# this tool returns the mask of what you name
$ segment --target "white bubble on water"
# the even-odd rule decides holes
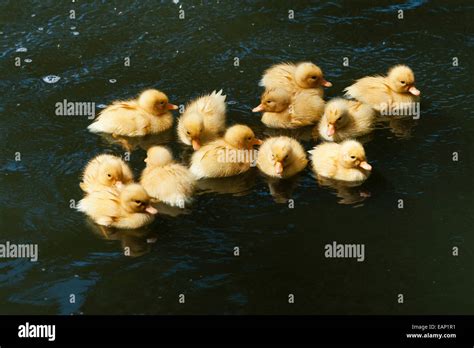
[[[179,0],[173,0],[171,1],[175,4],[178,4],[179,2]]]
[[[238,102],[236,101],[228,101],[227,104],[232,105],[238,104]]]
[[[80,33],[76,31],[72,32],[73,35],[78,36]]]
[[[51,84],[53,84],[57,82],[61,79],[59,76],[53,75],[49,75],[42,78],[44,82]]]
[[[32,14],[31,17],[35,17],[36,15],[37,14]]]
[[[76,26],[72,26],[71,25],[70,30],[75,30],[76,28]]]
[[[20,47],[16,49],[16,52],[27,52],[28,51],[27,48],[23,47]]]
[[[39,27],[38,29],[39,31],[43,31],[45,29],[43,27]]]
[[[97,108],[104,109],[108,106],[104,104],[99,104],[98,103]]]
[[[117,82],[117,80],[115,79],[109,79],[109,82],[113,84]]]
[[[28,58],[24,59],[24,62],[27,63],[31,63],[32,61],[32,59]]]

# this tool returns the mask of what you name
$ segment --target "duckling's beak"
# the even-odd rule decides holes
[[[322,86],[327,87],[331,87],[332,85],[332,83],[324,79],[322,79],[321,84]]]
[[[150,205],[148,205],[145,209],[146,212],[150,214],[154,215],[158,213],[158,210],[152,206]]]
[[[327,131],[327,136],[331,136],[334,135],[335,132],[335,128],[333,124],[328,124]]]
[[[177,105],[168,103],[167,105],[167,109],[170,110],[174,110],[178,109],[178,106]]]
[[[283,172],[283,163],[279,161],[275,163],[275,171],[277,175],[281,175]]]
[[[260,112],[264,111],[264,108],[263,104],[261,104],[256,107],[252,109],[252,112]]]
[[[115,185],[119,190],[123,188],[124,185],[123,185],[122,181],[117,181],[116,180]]]
[[[372,166],[367,162],[365,161],[363,161],[358,165],[362,168],[368,171],[371,171],[372,170]]]
[[[416,96],[418,96],[422,93],[414,86],[413,86],[409,88],[408,91],[410,93]]]
[[[253,145],[262,145],[263,143],[263,141],[259,139],[255,138],[252,144]]]
[[[199,150],[201,148],[201,144],[199,140],[197,139],[193,139],[192,142],[192,146],[195,151]]]

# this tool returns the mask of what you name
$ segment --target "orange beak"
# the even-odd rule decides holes
[[[275,167],[275,171],[277,175],[281,175],[283,172],[283,166],[282,162],[276,162]]]
[[[333,124],[328,124],[327,131],[327,136],[333,136],[335,132],[335,128]]]
[[[358,165],[362,168],[368,171],[371,171],[372,170],[372,166],[367,162],[365,161],[363,161]]]
[[[263,141],[259,139],[255,138],[253,141],[252,145],[262,145]]]
[[[201,148],[201,144],[199,140],[195,139],[193,139],[192,142],[192,146],[195,151],[200,149]]]
[[[152,206],[150,205],[146,207],[145,210],[148,213],[154,215],[158,213],[158,210]]]
[[[263,104],[261,104],[256,107],[252,109],[252,112],[260,112],[264,111],[264,108]]]
[[[422,93],[414,86],[413,86],[409,88],[408,91],[410,93],[416,96],[418,96]]]
[[[324,79],[322,79],[321,84],[322,86],[327,87],[331,87],[332,85],[332,83]]]
[[[178,106],[173,104],[168,103],[166,107],[167,107],[168,110],[174,110],[178,109]]]

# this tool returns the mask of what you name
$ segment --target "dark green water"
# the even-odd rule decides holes
[[[437,314],[474,313],[473,200],[472,192],[473,72],[473,5],[469,2],[408,1],[397,5],[388,1],[308,2],[244,2],[222,1],[196,2],[120,1],[114,2],[2,1],[0,5],[1,82],[0,242],[39,244],[39,262],[22,259],[0,260],[0,313],[5,314],[223,314]],[[345,190],[339,198],[334,189],[319,186],[308,167],[295,182],[272,186],[273,198],[266,180],[257,172],[236,181],[205,183],[210,192],[198,195],[188,214],[160,216],[150,227],[140,231],[115,233],[107,241],[81,214],[69,208],[70,200],[78,201],[82,194],[78,185],[81,170],[90,158],[105,151],[122,156],[124,149],[109,140],[87,132],[88,118],[55,116],[55,103],[65,100],[107,104],[116,99],[132,97],[147,86],[165,90],[173,103],[183,104],[199,94],[222,88],[228,97],[228,122],[249,124],[261,138],[271,134],[249,110],[257,105],[261,90],[257,84],[264,68],[283,60],[312,60],[322,67],[334,87],[326,90],[326,98],[336,97],[357,77],[384,72],[392,65],[403,62],[413,67],[422,96],[421,119],[383,122],[364,146],[375,173],[361,188]],[[365,244],[366,261],[324,258],[324,245],[331,242]],[[167,140],[178,158],[186,162],[191,152],[177,143],[173,132]],[[145,151],[139,148],[132,153],[131,164],[137,177],[144,166]],[[42,78],[52,74],[62,78],[55,84],[45,83]],[[123,256],[122,246],[130,246],[136,258]],[[306,135],[301,141],[309,150],[316,142]],[[295,201],[293,210],[283,201],[290,196]],[[186,294],[186,304],[178,303],[179,294]],[[404,9],[404,20],[397,19],[397,10]],[[131,67],[124,67],[124,57],[131,57]],[[452,247],[459,246],[459,257],[452,256]],[[404,294],[404,304],[397,304],[397,294]],[[294,304],[287,303],[289,293],[296,295]],[[350,67],[342,66],[343,57],[349,57]],[[398,199],[404,200],[404,209],[397,209]],[[236,245],[240,248],[240,257],[232,255]],[[68,18],[71,9],[76,10],[76,19]],[[458,162],[452,160],[453,152],[460,154]],[[240,66],[234,67],[234,57],[240,58]],[[76,303],[70,303],[70,293],[76,295]],[[15,58],[20,57],[21,67],[15,67]],[[184,10],[185,19],[179,19],[179,9]],[[458,57],[459,65],[453,67],[453,57]],[[296,19],[287,19],[290,8]],[[14,161],[18,151],[22,161]]]

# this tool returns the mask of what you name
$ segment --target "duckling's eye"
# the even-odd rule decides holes
[[[248,139],[249,141],[252,140],[252,137],[247,137],[247,141]]]
[[[311,76],[311,79],[316,80],[317,78],[317,76]]]
[[[268,104],[269,104],[273,101],[269,100],[265,102],[267,103]]]
[[[400,81],[400,82],[403,86],[405,83],[405,81]]]
[[[164,103],[164,101],[161,101],[160,104],[163,105]]]
[[[190,135],[190,131],[185,132],[189,135]]]
[[[285,161],[288,157],[288,154],[284,157]]]
[[[111,174],[107,174],[108,178],[111,178],[113,176]]]
[[[357,157],[355,156],[350,156],[351,159],[355,159]]]
[[[143,203],[139,200],[135,200],[135,202],[137,205],[141,205]]]

